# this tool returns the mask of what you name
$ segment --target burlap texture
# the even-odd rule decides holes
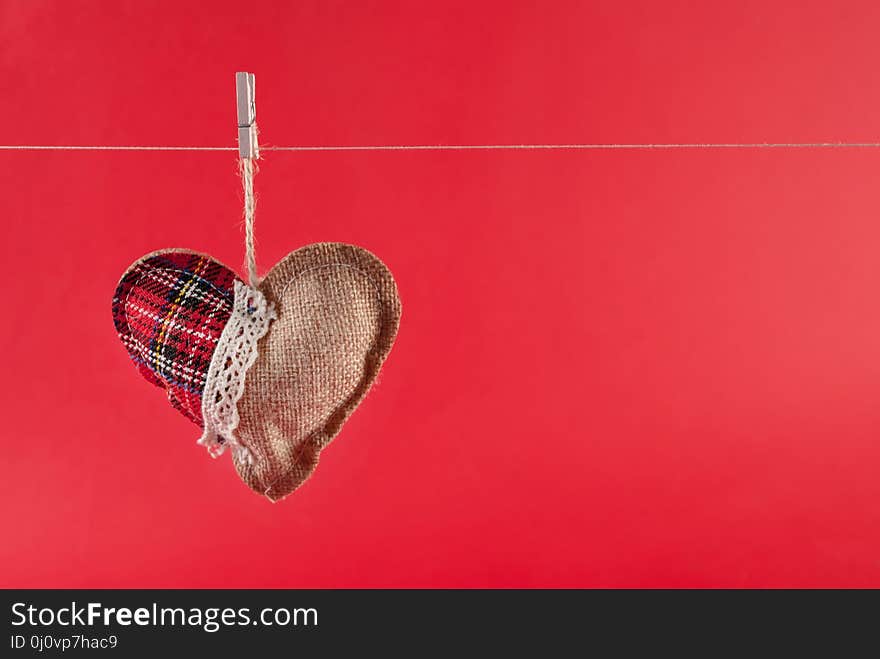
[[[341,427],[367,393],[392,346],[399,324],[401,305],[392,273],[374,255],[359,247],[336,243],[319,243],[296,250],[271,269],[259,288],[274,305],[278,316],[259,344],[259,357],[246,376],[244,395],[237,406],[241,420],[236,434],[253,455],[252,463],[235,459],[235,466],[244,483],[275,502],[291,493],[311,475],[317,465],[320,452],[339,432]]]

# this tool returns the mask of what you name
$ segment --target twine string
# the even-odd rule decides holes
[[[569,143],[547,144],[465,144],[332,145],[261,146],[260,151],[293,152],[393,151],[478,151],[501,150],[661,150],[758,149],[869,149],[880,148],[880,142],[767,142],[737,143],[729,142],[695,143]],[[239,166],[244,194],[245,254],[249,283],[255,289],[260,282],[256,264],[254,232],[255,198],[253,185],[256,168],[252,158],[240,158]],[[0,145],[0,151],[187,151],[191,152],[238,151],[238,147],[212,146],[135,145]]]
[[[700,149],[777,149],[880,148],[880,142],[750,142],[738,143],[728,142],[694,143],[579,143],[537,144],[462,144],[332,145],[260,146],[260,151],[293,152],[385,151],[460,151],[483,150],[629,150]],[[210,146],[137,145],[0,145],[0,151],[212,151],[237,151],[239,147]]]
[[[260,282],[257,270],[255,254],[254,229],[255,201],[253,183],[255,171],[255,166],[252,158],[240,158],[239,164],[244,194],[245,247],[246,257],[246,265],[248,274],[249,284],[252,288],[257,288]]]

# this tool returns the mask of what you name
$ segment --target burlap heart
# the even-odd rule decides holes
[[[236,470],[247,485],[275,502],[294,491],[313,473],[321,450],[329,444],[369,390],[391,348],[398,328],[401,307],[394,279],[382,262],[364,249],[339,243],[320,243],[296,250],[271,269],[256,291],[249,289],[227,268],[205,255],[185,250],[166,250],[148,255],[133,264],[120,280],[113,302],[114,321],[119,335],[139,371],[150,381],[166,389],[172,405],[205,430],[201,441],[219,451],[232,444]],[[226,385],[240,376],[242,389]],[[254,344],[248,360],[248,344]]]

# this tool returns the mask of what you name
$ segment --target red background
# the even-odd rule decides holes
[[[133,260],[156,248],[186,245],[233,264],[242,263],[241,197],[234,153],[0,153],[0,197],[3,206],[2,441],[0,586],[209,587],[484,586],[880,586],[880,194],[880,150],[806,150],[266,153],[257,179],[259,260],[264,270],[295,247],[326,239],[363,244],[395,272],[405,307],[401,331],[377,387],[326,453],[315,476],[296,495],[274,506],[240,484],[227,457],[213,462],[195,442],[199,432],[136,374],[113,330],[109,302],[118,277]],[[0,1],[0,143],[235,145],[234,71],[255,71],[262,144],[880,141],[880,6],[875,2],[375,2],[49,2]]]

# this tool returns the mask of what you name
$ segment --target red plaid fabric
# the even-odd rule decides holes
[[[188,251],[169,250],[152,254],[132,265],[121,279],[113,299],[112,309],[115,326],[124,345],[139,371],[148,381],[165,389],[172,405],[195,423],[202,427],[201,401],[208,369],[219,338],[231,314],[233,306],[235,273],[209,257]]]

